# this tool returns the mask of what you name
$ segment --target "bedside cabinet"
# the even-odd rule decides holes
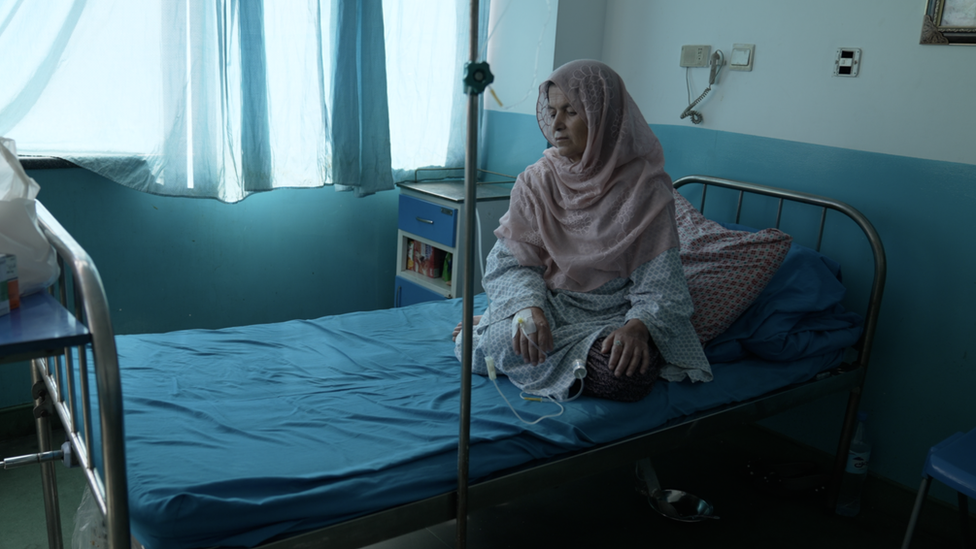
[[[463,292],[462,268],[467,251],[463,245],[465,231],[464,182],[455,180],[430,182],[407,182],[399,184],[397,264],[395,282],[394,307],[401,307],[420,302],[461,297]],[[482,292],[479,258],[482,264],[497,239],[493,233],[509,205],[510,185],[494,183],[477,184],[477,217],[472,223],[480,222],[480,250],[476,249],[474,287],[476,293]],[[477,224],[475,238],[478,243]]]

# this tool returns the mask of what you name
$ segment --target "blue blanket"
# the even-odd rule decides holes
[[[710,362],[730,362],[742,359],[750,355],[777,362],[788,362],[803,357],[852,346],[862,334],[863,320],[860,315],[845,310],[841,303],[847,290],[842,283],[840,265],[832,260],[807,247],[793,243],[784,261],[767,286],[754,302],[729,329],[709,342],[705,350]]]

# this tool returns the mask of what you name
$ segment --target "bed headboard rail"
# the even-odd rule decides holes
[[[61,272],[57,284],[57,296],[63,306],[74,314],[75,319],[87,327],[91,337],[91,347],[98,402],[101,445],[102,471],[96,469],[93,449],[88,442],[93,440],[91,394],[88,384],[88,362],[86,348],[67,348],[59,356],[33,360],[32,367],[44,381],[80,464],[84,469],[94,497],[107,519],[108,542],[110,547],[129,547],[129,524],[122,396],[117,354],[106,295],[98,272],[90,256],[41,203],[37,202],[37,217],[43,232],[56,251]],[[76,391],[73,385],[76,374],[79,386]],[[76,413],[78,409],[82,414],[80,426]],[[75,398],[80,392],[80,403]]]
[[[872,251],[874,268],[868,304],[865,314],[865,322],[863,335],[857,349],[859,365],[866,367],[869,360],[880,309],[886,274],[886,257],[880,237],[868,219],[856,209],[848,204],[835,199],[803,192],[771,187],[752,183],[699,175],[688,175],[673,182],[676,189],[692,184],[698,184],[702,186],[699,210],[704,213],[708,187],[712,186],[730,189],[738,192],[735,214],[735,222],[739,224],[744,198],[747,194],[766,196],[778,200],[774,227],[780,228],[784,201],[804,204],[821,209],[819,225],[817,229],[816,250],[820,251],[822,242],[827,211],[832,210],[839,212],[849,218],[861,229]]]

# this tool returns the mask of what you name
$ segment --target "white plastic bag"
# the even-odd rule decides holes
[[[37,221],[35,197],[41,188],[33,179],[27,176],[16,155],[14,141],[0,137],[0,253],[16,255],[17,261],[20,295],[27,295],[46,288],[55,282],[59,274],[55,250],[41,231]]]
[[[80,503],[75,516],[74,530],[71,540],[71,549],[104,549],[108,547],[107,538],[107,529],[105,520],[90,489],[86,486]]]
[[[106,521],[91,491],[90,487],[86,486],[80,503],[75,516],[74,528],[71,540],[71,549],[108,549],[108,537]],[[144,549],[144,547],[134,538],[130,538],[130,549]]]

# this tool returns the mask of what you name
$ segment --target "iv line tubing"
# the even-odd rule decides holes
[[[531,422],[523,418],[515,409],[501,390],[496,379],[492,380],[499,394],[513,412],[517,419],[528,425],[533,425],[538,423],[545,419],[557,417],[564,413],[565,409],[561,404],[550,396],[545,397],[551,402],[555,404],[559,407],[559,411],[553,414],[543,415]],[[541,397],[537,399],[541,402],[542,398]]]
[[[484,290],[485,264],[482,246],[481,223],[480,216],[478,213],[477,207],[475,207],[476,230],[477,254],[477,261],[479,266],[482,284]]]

